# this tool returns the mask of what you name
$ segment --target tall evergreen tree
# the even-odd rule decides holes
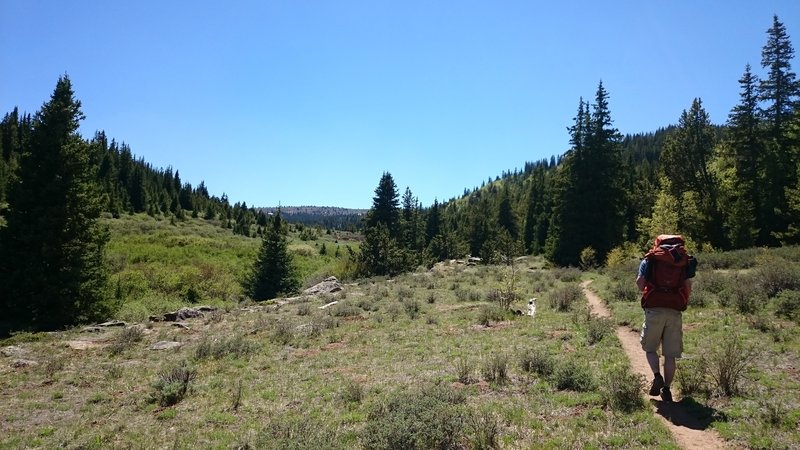
[[[732,179],[728,184],[725,204],[729,208],[726,217],[726,227],[729,241],[734,248],[745,248],[756,244],[760,229],[770,229],[764,221],[764,212],[761,207],[761,170],[764,162],[763,147],[758,110],[757,77],[752,74],[750,65],[746,64],[744,75],[739,79],[740,89],[740,102],[732,110],[728,118],[728,140],[720,149],[724,152],[722,156],[732,168]],[[761,244],[768,243],[766,238]]]
[[[574,125],[569,128],[572,146],[563,159],[556,176],[553,210],[545,250],[548,258],[561,265],[578,265],[581,250],[591,246],[601,260],[621,240],[623,228],[623,207],[626,197],[622,181],[624,179],[620,148],[621,135],[613,126],[608,103],[608,94],[600,81],[591,113],[581,98]]]
[[[300,286],[297,270],[288,249],[288,241],[285,235],[285,225],[279,210],[269,221],[263,237],[259,253],[251,271],[245,282],[245,289],[249,296],[255,300],[266,300],[274,298],[279,294],[287,294],[294,293]]]
[[[392,238],[397,238],[399,230],[399,197],[395,181],[389,172],[384,172],[375,191],[375,197],[373,197],[373,204],[366,218],[366,227],[373,227],[382,222],[387,228]]]
[[[715,133],[708,114],[702,106],[702,100],[695,98],[689,111],[684,110],[680,117],[678,126],[667,140],[662,156],[662,171],[671,182],[671,193],[673,197],[683,200],[684,208],[680,211],[679,224],[695,241],[709,243],[716,247],[725,247],[722,225],[723,222],[718,203],[718,183],[710,167],[715,145]],[[698,211],[699,216],[690,215],[690,211]]]
[[[762,67],[769,72],[759,85],[759,97],[763,104],[761,111],[766,130],[764,177],[765,183],[763,191],[765,195],[761,203],[764,223],[769,224],[769,228],[762,228],[759,240],[771,245],[778,244],[777,236],[786,231],[789,224],[787,214],[789,207],[785,192],[785,187],[797,185],[796,168],[797,157],[791,149],[794,145],[789,128],[794,111],[797,107],[800,88],[791,67],[794,51],[784,25],[774,15],[773,24],[767,32],[768,40],[762,50]]]
[[[78,134],[79,121],[84,118],[68,77],[61,76],[50,99],[35,116],[30,144],[23,154],[20,163],[19,180],[11,186],[6,228],[0,233],[0,282],[4,317],[10,321],[7,325],[14,329],[25,328],[52,330],[84,321],[105,318],[109,308],[104,294],[107,278],[103,255],[109,234],[100,224],[101,201],[95,181],[97,168],[90,163],[90,147]]]

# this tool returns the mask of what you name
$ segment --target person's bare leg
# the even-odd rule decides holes
[[[651,369],[654,374],[660,374],[659,359],[659,355],[655,352],[646,352],[647,361]],[[666,366],[665,369],[666,372]],[[673,361],[674,363],[674,358]]]
[[[664,376],[665,386],[670,387],[674,377],[676,370],[676,357],[664,357]]]

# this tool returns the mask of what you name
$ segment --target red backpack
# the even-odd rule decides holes
[[[696,266],[696,260],[688,254],[684,246],[685,242],[681,235],[659,235],[655,240],[654,246],[644,257],[647,261],[647,270],[645,274],[646,281],[641,301],[642,307],[665,307],[682,311],[686,310],[688,303],[688,292],[685,287],[685,280],[694,276],[694,270]]]

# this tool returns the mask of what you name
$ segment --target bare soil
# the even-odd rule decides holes
[[[708,421],[694,416],[688,408],[683,404],[680,391],[674,385],[672,390],[674,402],[670,403],[664,402],[658,397],[645,396],[651,405],[654,412],[671,432],[679,446],[683,449],[721,449],[730,448],[715,430],[709,428]],[[632,370],[637,374],[642,375],[649,384],[653,376],[639,342],[639,333],[629,328],[620,326],[616,328],[616,334],[631,364]],[[612,314],[596,293],[589,288],[591,280],[582,282],[583,291],[587,298],[590,307],[593,313],[601,317],[612,318]]]

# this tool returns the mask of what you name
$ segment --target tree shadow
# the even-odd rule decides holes
[[[706,405],[699,403],[691,397],[685,397],[678,402],[667,402],[651,399],[651,403],[655,406],[657,413],[676,426],[681,426],[696,430],[707,430],[713,422],[724,422],[728,420],[725,414],[720,411]]]

